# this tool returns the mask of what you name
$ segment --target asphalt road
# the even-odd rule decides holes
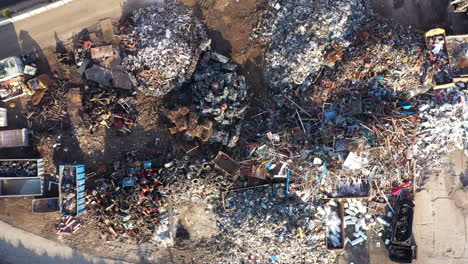
[[[17,22],[15,23],[0,27],[0,41],[1,45],[0,52],[0,59],[10,56],[28,54],[49,47],[55,47],[57,38],[63,41],[68,40],[75,33],[95,24],[100,20],[108,18],[113,19],[119,19],[123,12],[127,12],[134,8],[142,7],[155,2],[160,2],[164,0],[74,0],[68,4]]]

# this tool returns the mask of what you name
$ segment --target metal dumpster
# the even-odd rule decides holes
[[[0,159],[0,197],[30,196],[42,196],[44,192],[43,183],[44,168],[43,159]]]
[[[85,165],[59,165],[59,189],[60,211],[62,215],[77,216],[85,211]]]
[[[4,197],[27,196],[39,196],[43,195],[43,181],[41,177],[30,177],[28,178],[20,177],[18,178],[0,178],[0,197]]]

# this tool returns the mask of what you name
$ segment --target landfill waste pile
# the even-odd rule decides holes
[[[332,5],[326,1],[282,1],[266,1],[267,7],[251,37],[265,42],[267,46],[264,61],[264,78],[270,88],[279,91],[286,89],[292,89],[292,86],[302,84],[307,78],[311,78],[319,71],[323,64],[327,64],[331,66],[344,55],[342,49],[348,47],[355,33],[367,22],[366,8],[361,1],[356,0],[334,1]]]
[[[190,85],[186,94],[180,96],[190,96],[192,102],[190,109],[183,107],[175,111],[170,112],[168,117],[176,126],[170,129],[172,133],[184,132],[189,139],[195,138],[199,138],[203,141],[209,141],[209,143],[220,143],[228,147],[234,147],[237,143],[241,130],[241,122],[244,116],[248,106],[246,102],[247,88],[245,81],[245,77],[237,74],[235,70],[237,66],[227,57],[213,51],[207,51],[201,57],[193,76],[193,81]]]
[[[171,0],[146,8],[135,10],[128,21],[122,25],[123,41],[127,55],[122,62],[125,69],[134,74],[139,82],[138,88],[147,95],[156,96],[161,96],[166,94],[174,88],[178,88],[191,77],[203,47],[199,48],[200,45],[205,45],[207,40],[204,24],[193,15],[191,9],[176,1]]]
[[[0,166],[1,176],[4,177],[34,177],[38,175],[38,169],[37,162],[36,160],[32,161],[24,160],[23,161],[19,160],[10,161],[6,160],[0,160]]]

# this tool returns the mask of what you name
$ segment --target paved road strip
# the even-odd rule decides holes
[[[3,26],[28,18],[33,16],[47,11],[61,6],[73,1],[74,0],[62,0],[55,2],[48,5],[37,8],[24,13],[17,16],[15,16],[9,19],[4,20],[0,22],[0,27]]]

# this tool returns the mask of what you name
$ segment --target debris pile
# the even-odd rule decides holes
[[[331,59],[327,64],[333,65],[342,55],[341,47],[348,47],[353,36],[366,22],[367,12],[361,1],[334,1],[332,5],[327,2],[319,1],[276,1],[267,1],[268,8],[263,15],[252,35],[253,38],[259,39],[267,44],[265,59],[264,78],[272,89],[280,91],[293,88],[293,86],[302,84],[308,77],[317,73],[325,62],[322,58],[326,55]],[[330,44],[335,40],[335,46]]]
[[[63,216],[61,217],[61,221],[60,223],[56,225],[56,233],[58,234],[69,235],[74,234],[79,231],[82,227],[82,223],[79,219],[72,216]]]
[[[139,83],[139,89],[147,95],[160,96],[167,94],[172,88],[177,88],[190,79],[202,50],[198,47],[207,40],[204,24],[192,15],[192,10],[175,1],[168,1],[151,7],[135,10],[127,24],[122,25],[122,30],[125,34],[123,41],[128,55],[123,60],[123,65],[126,70],[134,73]]]
[[[44,93],[40,101],[36,104],[31,105],[27,112],[23,113],[31,126],[34,125],[49,132],[54,131],[60,131],[64,128],[68,128],[70,124],[65,121],[67,112],[66,113],[67,105],[66,94],[71,85],[68,81],[64,81],[45,89],[40,90],[35,94]]]
[[[428,46],[430,50],[428,52],[428,58],[430,62],[430,65],[434,68],[435,74],[434,78],[436,85],[440,85],[450,83],[452,82],[452,71],[450,66],[449,57],[446,48],[446,41],[444,35],[435,35],[428,38]]]
[[[85,112],[88,117],[90,125],[90,131],[93,132],[97,131],[100,127],[105,128],[109,128],[114,127],[126,134],[131,132],[131,128],[136,124],[136,120],[138,116],[138,112],[136,110],[136,99],[127,90],[118,90],[108,87],[103,87],[90,83],[86,88],[84,96],[85,98],[84,102]]]
[[[419,113],[422,122],[418,125],[420,132],[417,141],[412,150],[412,154],[418,161],[418,175],[422,176],[429,175],[435,168],[434,164],[441,163],[441,156],[455,149],[463,150],[468,155],[468,132],[467,128],[468,116],[468,109],[466,83],[457,83],[457,86],[450,88],[435,91],[433,96],[430,96],[420,99]]]
[[[201,57],[188,92],[185,96],[190,96],[192,99],[191,109],[184,107],[170,113],[168,117],[176,126],[171,129],[171,133],[185,132],[185,135],[190,138],[199,138],[203,141],[208,141],[211,143],[220,143],[225,146],[232,147],[236,145],[240,135],[242,121],[248,106],[246,102],[247,90],[244,76],[237,74],[235,70],[237,65],[228,58],[213,51],[207,51]]]

